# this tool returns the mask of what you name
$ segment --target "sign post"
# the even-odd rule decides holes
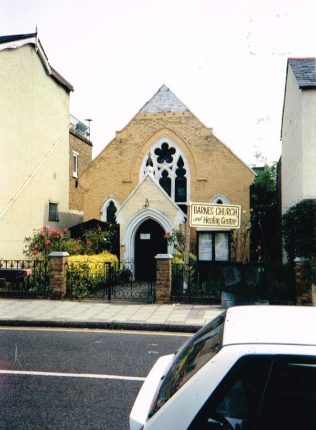
[[[188,207],[187,214],[187,218],[185,226],[185,239],[184,258],[184,262],[183,283],[183,287],[184,291],[186,291],[188,287],[189,269],[189,262],[190,242],[190,207]]]

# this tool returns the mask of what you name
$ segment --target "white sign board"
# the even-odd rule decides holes
[[[140,239],[143,240],[150,240],[150,233],[141,233],[140,235]]]
[[[193,227],[209,227],[221,229],[240,229],[240,222],[241,206],[239,205],[211,204],[199,203],[190,203],[190,225]]]

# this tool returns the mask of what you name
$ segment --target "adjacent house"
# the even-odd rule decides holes
[[[90,163],[91,159],[91,143],[71,128],[69,118],[69,100],[73,87],[51,65],[36,33],[0,37],[0,147],[1,151],[0,160],[0,259],[17,259],[23,257],[23,242],[25,237],[31,235],[34,229],[45,225],[62,228],[80,222],[83,215],[70,188],[75,188],[68,176],[74,181],[80,167],[80,153],[90,151]],[[74,164],[73,153],[77,158],[77,170],[69,174],[70,164]],[[74,211],[70,210],[72,204]]]
[[[140,110],[92,162],[79,178],[79,187],[82,194],[85,220],[94,219],[110,222],[117,222],[120,226],[120,251],[121,261],[131,262],[136,279],[141,276],[150,279],[154,277],[155,263],[155,255],[172,251],[172,247],[167,245],[164,233],[179,229],[184,231],[187,217],[187,209],[189,202],[197,202],[241,205],[244,222],[249,218],[249,188],[255,177],[254,172],[246,165],[199,120],[164,84],[158,91]],[[191,249],[197,252],[202,260],[202,250],[207,248],[206,259],[213,260],[229,260],[231,256],[232,238],[230,229],[216,228],[191,228]]]
[[[281,135],[282,145],[281,182],[282,208],[283,215],[290,207],[303,200],[316,198],[316,176],[315,172],[316,160],[316,153],[315,149],[316,135],[316,65],[315,58],[289,58],[287,64]]]

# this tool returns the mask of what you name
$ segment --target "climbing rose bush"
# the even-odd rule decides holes
[[[173,229],[171,232],[165,232],[164,237],[169,245],[173,245],[176,250],[180,253],[182,254],[184,253],[185,245],[185,236],[182,231]]]
[[[91,229],[84,232],[80,239],[72,239],[67,228],[61,230],[57,228],[55,229],[48,226],[43,226],[42,228],[33,230],[33,236],[25,238],[25,247],[24,252],[27,256],[32,258],[41,257],[46,257],[51,251],[63,251],[67,252],[71,255],[83,255],[81,254],[93,255],[102,253],[106,251],[112,251],[114,244],[117,239],[117,234],[116,230],[112,229],[105,231],[99,226]]]
[[[63,251],[67,249],[67,244],[70,239],[70,234],[67,228],[61,230],[57,228],[56,229],[52,229],[47,226],[44,226],[40,229],[33,229],[33,236],[25,238],[25,245],[24,254],[30,257],[46,257],[50,252],[55,251]]]

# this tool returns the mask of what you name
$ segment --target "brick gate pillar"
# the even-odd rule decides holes
[[[172,272],[172,268],[171,263],[173,257],[169,254],[159,254],[155,256],[156,260],[156,303],[160,304],[165,303],[170,303],[171,301]]]
[[[67,288],[67,271],[69,252],[52,252],[49,254],[50,268],[49,291],[50,298],[55,299],[59,299],[59,300],[63,299],[66,294]]]
[[[295,280],[296,296],[296,305],[313,305],[315,300],[313,297],[313,288],[309,268],[305,260],[301,258],[297,257],[294,261]]]

